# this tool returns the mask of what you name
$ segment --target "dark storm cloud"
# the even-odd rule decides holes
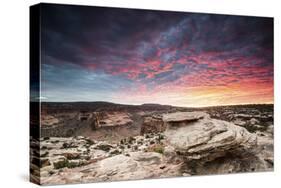
[[[114,92],[120,88],[132,87],[133,83],[137,85],[141,84],[143,88],[156,88],[161,85],[189,87],[194,85],[199,86],[227,85],[233,83],[238,83],[242,80],[251,82],[272,84],[273,70],[273,19],[269,18],[204,14],[197,14],[178,12],[128,9],[42,4],[42,62],[45,66],[44,81],[49,90],[55,91],[62,84],[66,90],[76,87],[86,92],[91,91],[98,93]],[[90,80],[94,77],[97,79],[98,75],[106,77],[106,81],[102,79]],[[61,72],[56,71],[57,67]],[[49,70],[48,66],[53,68]]]
[[[138,44],[137,40],[145,41],[149,42],[153,39],[154,35],[159,33],[162,29],[166,29],[176,23],[181,17],[180,15],[175,13],[171,15],[164,13],[154,13],[148,10],[145,15],[142,11],[123,9],[83,7],[46,5],[43,9],[42,24],[43,38],[43,51],[48,55],[64,60],[79,64],[83,64],[83,62],[88,60],[88,56],[101,57],[110,55],[110,54],[129,58],[133,54],[129,52],[133,49],[136,49]],[[153,49],[145,49],[144,56],[150,56],[154,54]],[[163,16],[165,16],[165,22],[161,21]]]
[[[197,54],[209,52],[234,52],[227,54],[220,54],[219,57],[214,56],[213,59],[237,56],[242,56],[261,55],[260,51],[264,53],[264,49],[272,49],[272,22],[266,18],[237,17],[216,15],[203,15],[182,13],[123,9],[85,7],[49,5],[45,5],[43,9],[42,22],[43,33],[42,38],[43,54],[68,62],[80,65],[105,68],[107,64],[119,66],[120,61],[129,63],[133,59],[140,63],[158,58],[159,52],[164,62],[175,60],[195,53]],[[178,50],[177,55],[170,54],[173,49]],[[264,56],[272,57],[271,54],[264,54]],[[161,54],[161,50],[165,51]]]

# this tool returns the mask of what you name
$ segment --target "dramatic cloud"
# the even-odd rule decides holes
[[[42,94],[46,101],[96,101],[103,100],[121,103],[137,104],[146,103],[158,103],[185,106],[198,106],[249,103],[273,103],[273,18],[236,16],[201,14],[195,14],[179,12],[141,10],[78,6],[43,5],[42,11]]]

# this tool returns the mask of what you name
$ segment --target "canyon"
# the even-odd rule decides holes
[[[193,108],[177,107],[165,105],[150,104],[138,105],[123,105],[100,102],[96,103],[42,103],[41,123],[40,127],[41,133],[39,140],[31,137],[31,159],[32,169],[31,178],[38,183],[46,185],[72,183],[129,180],[152,178],[173,177],[214,174],[222,174],[248,172],[272,171],[274,167],[274,146],[273,105],[245,105]],[[36,146],[40,145],[39,152]]]

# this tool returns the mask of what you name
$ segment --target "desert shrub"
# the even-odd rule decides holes
[[[133,137],[129,137],[128,143],[129,142],[131,145],[135,140],[135,138]]]
[[[64,142],[61,148],[61,149],[68,148],[69,144],[65,143]]]
[[[158,140],[160,141],[164,139],[164,136],[161,134],[158,135]]]
[[[109,152],[112,147],[111,145],[103,144],[101,145],[99,145],[94,148],[97,149],[102,150],[108,152]]]
[[[82,162],[78,162],[80,163],[74,162],[68,162],[67,165],[68,168],[73,168],[81,166],[85,163]]]
[[[53,163],[55,169],[59,169],[67,167],[68,168],[73,168],[78,167],[84,165],[84,163],[80,161],[78,162],[73,162],[66,159],[63,159],[63,160],[56,162]]]
[[[252,125],[251,125],[248,121],[244,127],[250,132],[253,133],[257,131],[261,131],[262,132],[266,131],[267,127],[264,123],[261,127],[260,125],[260,127]]]
[[[53,163],[55,169],[60,169],[68,166],[69,161],[66,159],[59,161]]]
[[[63,149],[72,148],[76,148],[79,147],[72,144],[74,143],[67,144],[69,143],[63,143],[62,147],[60,148]]]
[[[90,139],[85,139],[87,143],[87,144],[92,145],[96,143],[92,140]]]
[[[109,153],[112,155],[117,155],[122,153],[119,151],[119,150],[115,150]]]
[[[160,144],[158,144],[148,147],[146,152],[156,152],[162,154],[164,153],[164,146]]]
[[[124,144],[124,140],[122,138],[120,141],[120,144]]]
[[[157,145],[153,147],[153,151],[158,153],[163,154],[164,152],[164,147],[161,145]]]

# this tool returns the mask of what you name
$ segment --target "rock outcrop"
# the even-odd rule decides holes
[[[164,114],[163,116],[163,120],[164,122],[173,123],[186,123],[199,120],[199,119],[203,119],[205,117],[209,117],[209,115],[203,112],[174,112],[176,113],[172,113]]]
[[[141,127],[141,133],[142,135],[148,133],[155,133],[162,132],[166,130],[166,126],[163,121],[162,118],[163,117],[147,116],[149,117],[145,117],[143,123]]]
[[[117,143],[112,143],[105,141],[90,140],[90,139],[82,136],[65,138],[57,137],[51,137],[41,138],[40,159],[39,166],[41,170],[35,169],[41,176],[40,180],[41,184],[57,184],[106,181],[125,180],[194,175],[227,173],[272,170],[274,161],[273,156],[273,125],[268,127],[268,130],[264,132],[250,133],[243,127],[238,126],[233,123],[211,118],[206,112],[185,112],[167,113],[160,116],[147,116],[144,122],[143,135],[124,138]]]
[[[243,151],[251,149],[252,147],[256,145],[257,139],[255,135],[250,133],[244,128],[240,127],[228,122],[212,119],[206,114],[202,112],[200,113],[190,113],[184,112],[168,115],[164,120],[169,126],[165,133],[166,138],[169,144],[173,146],[179,154],[183,155],[186,160],[201,160],[210,161],[214,159],[225,155],[230,152],[237,152],[238,150],[242,151],[241,155],[243,155]],[[175,118],[179,116],[179,119]],[[170,116],[174,118],[170,118]]]
[[[57,171],[51,176],[44,178],[41,183],[45,185],[54,183],[58,184],[73,183],[81,183],[105,181],[113,181],[143,179],[149,178],[170,177],[182,175],[180,173],[180,165],[171,164],[167,164],[162,155],[158,153],[152,152],[133,152],[126,155],[122,154],[107,158],[90,164],[85,166],[74,168],[68,168],[61,171]]]

